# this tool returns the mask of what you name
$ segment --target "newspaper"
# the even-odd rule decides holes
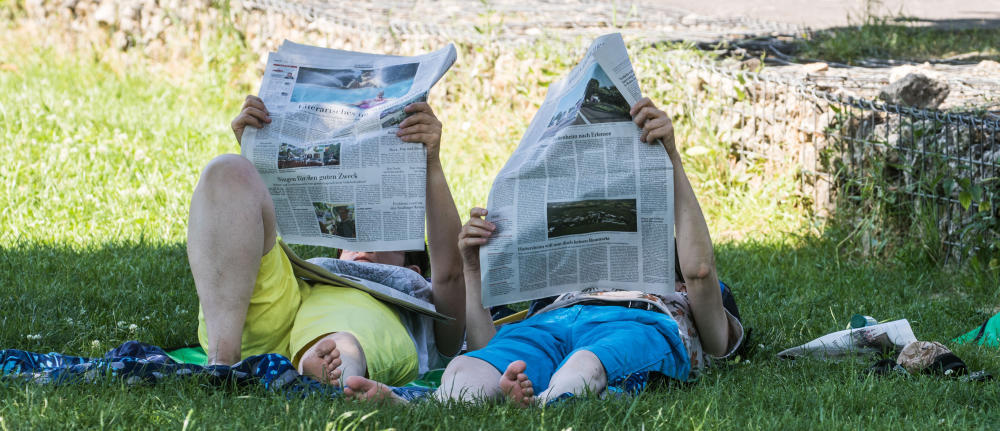
[[[396,266],[373,263],[348,261],[326,258],[314,258],[307,261],[301,258],[282,241],[278,240],[278,244],[284,251],[289,259],[294,273],[297,277],[317,283],[333,286],[354,288],[363,291],[384,302],[442,321],[454,320],[454,318],[437,312],[432,300],[430,284],[421,276],[413,271],[403,270]]]
[[[269,54],[259,95],[268,109],[272,122],[259,129],[247,128],[242,139],[242,155],[255,164],[274,201],[278,233],[286,242],[367,251],[418,250],[424,248],[424,229],[426,178],[426,150],[422,145],[403,142],[396,135],[399,123],[406,117],[404,106],[425,99],[428,91],[455,62],[456,52],[453,44],[423,56],[409,57],[368,54],[301,45],[285,41],[277,51]]]
[[[800,346],[790,348],[778,353],[778,357],[789,359],[798,357],[809,356],[828,358],[835,358],[853,355],[859,355],[875,353],[891,350],[900,350],[910,343],[917,341],[906,318],[894,321],[852,329],[843,330],[825,335]]]
[[[498,227],[490,241],[479,250],[482,266],[483,305],[487,307],[589,289],[625,289],[657,294],[674,293],[673,168],[663,146],[640,142],[640,130],[631,120],[630,109],[642,96],[621,34],[609,34],[595,40],[584,57],[565,79],[551,85],[544,101],[514,153],[498,175],[489,194],[487,219]]]

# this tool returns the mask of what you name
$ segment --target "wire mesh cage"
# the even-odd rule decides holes
[[[774,159],[799,168],[800,187],[820,215],[846,215],[866,252],[880,244],[879,235],[909,235],[925,246],[931,256],[949,260],[976,257],[985,263],[1000,253],[1000,212],[998,208],[1000,173],[1000,117],[986,111],[949,112],[908,107],[819,89],[816,83],[725,67],[709,62],[673,59],[678,74],[701,73],[700,82],[717,92],[736,91],[730,105],[720,107],[716,121],[733,125],[732,139],[735,157]]]

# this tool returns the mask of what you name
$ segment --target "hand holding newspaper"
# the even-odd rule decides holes
[[[425,100],[429,90],[453,64],[457,53],[452,45],[422,56],[406,57],[367,54],[300,45],[285,41],[277,51],[269,54],[259,95],[272,119],[262,128],[247,127],[243,132],[241,154],[255,165],[269,191],[275,207],[278,234],[287,242],[363,251],[423,250],[427,157],[424,145],[404,142],[396,135],[408,104]],[[420,290],[422,296],[371,280],[359,278],[300,259],[280,240],[297,277],[328,285],[355,288],[371,294],[375,298],[434,319],[447,320],[452,318],[436,312],[428,289]]]
[[[565,79],[553,84],[517,149],[497,176],[489,195],[487,220],[498,226],[489,243],[480,248],[484,307],[540,298],[589,288],[637,290],[661,295],[674,291],[673,192],[673,168],[663,146],[640,142],[640,131],[629,115],[630,109],[642,96],[621,34],[609,34],[595,40],[584,57]]]
[[[274,203],[279,235],[287,242],[366,251],[423,250],[426,180],[426,151],[422,145],[404,142],[395,135],[399,124],[407,116],[403,108],[414,102],[425,101],[428,91],[454,63],[456,54],[453,44],[423,56],[407,57],[368,54],[307,46],[285,41],[277,51],[269,54],[259,94],[273,121],[260,129],[247,128],[242,137],[242,155],[254,164],[268,188]]]

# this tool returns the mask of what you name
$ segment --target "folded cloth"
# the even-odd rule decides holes
[[[939,342],[925,341],[915,341],[906,345],[898,355],[897,362],[910,373],[922,372],[949,375],[959,375],[966,373],[966,364],[949,349]]]
[[[1000,313],[998,313],[985,321],[982,325],[952,340],[953,341],[961,344],[972,343],[976,343],[980,345],[991,347],[1000,347]]]

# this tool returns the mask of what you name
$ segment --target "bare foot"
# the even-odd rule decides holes
[[[343,390],[346,397],[352,399],[366,401],[387,401],[395,403],[406,403],[406,401],[398,396],[387,386],[381,383],[359,376],[351,376],[346,378],[346,384]]]
[[[340,358],[340,353],[334,340],[328,336],[322,339],[309,349],[303,356],[301,360],[301,366],[303,374],[307,375],[323,383],[340,386],[341,368],[342,362]]]
[[[535,400],[532,381],[523,373],[526,369],[526,363],[521,360],[510,363],[498,382],[501,390],[507,399],[516,405],[523,407],[527,407],[533,404]]]

